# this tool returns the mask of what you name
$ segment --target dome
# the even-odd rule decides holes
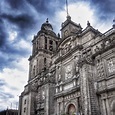
[[[46,22],[42,24],[41,29],[42,30],[48,30],[52,31],[53,29],[51,24],[49,23],[48,18],[47,18]]]

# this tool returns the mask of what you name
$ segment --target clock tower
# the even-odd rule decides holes
[[[73,35],[73,34],[77,34],[81,32],[82,29],[80,24],[77,24],[71,20],[71,18],[68,14],[67,17],[66,21],[62,23],[61,28],[62,26],[61,31],[62,38],[66,38]]]

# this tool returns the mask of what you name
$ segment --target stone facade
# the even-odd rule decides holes
[[[47,21],[41,25],[41,29],[33,39],[32,41],[33,45],[33,49],[32,54],[29,59],[29,76],[28,83],[25,88],[20,97],[19,104],[19,115],[74,115],[72,114],[79,115],[115,115],[115,25],[109,30],[103,34],[97,30],[92,27],[88,21],[87,23],[87,27],[84,29],[78,24],[72,21],[70,16],[67,16],[66,22],[62,23],[61,31],[61,35],[56,35],[53,31],[52,25]]]

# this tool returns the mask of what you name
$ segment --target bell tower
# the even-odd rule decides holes
[[[51,62],[51,58],[52,54],[56,51],[56,47],[58,43],[58,39],[59,40],[55,33],[53,32],[53,28],[51,24],[49,23],[48,18],[45,23],[42,24],[41,29],[37,34],[38,35],[35,35],[32,41],[33,48],[32,49],[32,54],[29,59],[30,62],[29,67],[29,80],[33,79],[35,77],[40,73],[47,70],[49,67]]]
[[[30,57],[29,58],[29,74],[28,83],[25,87],[24,91],[21,93],[20,100],[19,115],[34,115],[38,113],[42,114],[42,112],[46,115],[49,113],[49,107],[48,109],[49,103],[53,100],[51,99],[49,100],[49,95],[51,94],[51,95],[50,98],[52,98],[52,97],[51,96],[53,96],[52,93],[49,92],[54,91],[52,90],[53,84],[51,85],[46,78],[46,75],[45,75],[49,68],[51,64],[51,59],[52,55],[56,50],[56,48],[58,44],[59,39],[55,33],[53,32],[53,28],[51,24],[49,22],[47,18],[46,22],[41,25],[41,28],[39,32],[33,37],[32,44],[32,53]],[[44,80],[46,81],[43,81]],[[42,106],[43,105],[45,106]]]

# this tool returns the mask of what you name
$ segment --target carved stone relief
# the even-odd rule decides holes
[[[42,99],[45,99],[45,90],[42,90]]]
[[[83,67],[81,66],[85,63],[92,65],[94,65],[94,62],[92,58],[92,53],[91,48],[84,50],[82,54],[81,56],[80,54],[80,57],[78,61],[78,66],[81,67]]]
[[[61,67],[59,65],[57,68],[57,73],[56,71],[57,76],[56,74],[57,78],[57,84],[59,84],[60,83],[62,79],[61,74]]]
[[[111,73],[115,72],[115,58],[111,58],[108,60],[107,61],[108,72]]]
[[[71,78],[72,76],[72,65],[67,65],[69,66],[65,67],[65,80]]]
[[[75,57],[75,75],[77,76],[79,72],[79,66],[78,62],[79,62],[80,55],[76,56]]]
[[[30,85],[31,89],[31,90],[36,92],[37,90],[38,83],[36,82]]]
[[[104,65],[102,61],[103,60],[98,60],[96,65],[97,69],[97,74],[98,78],[104,78]]]
[[[96,47],[94,49],[94,53],[97,53],[105,50],[106,49],[115,45],[115,42],[114,37],[109,37],[111,38],[104,38],[102,42],[100,44],[96,45]]]
[[[64,45],[61,49],[61,50],[62,55],[66,55],[64,54],[68,53],[68,51],[70,51],[73,47],[72,41],[70,41]]]
[[[58,83],[62,82],[61,81],[61,74],[59,74],[57,80]]]

